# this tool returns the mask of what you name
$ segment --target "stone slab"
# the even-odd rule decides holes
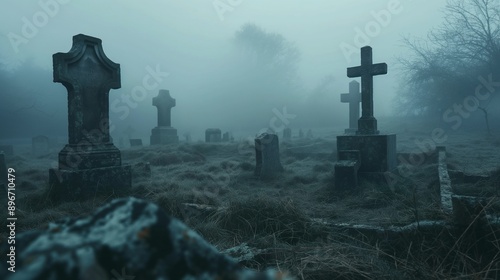
[[[353,189],[357,188],[358,184],[358,171],[361,163],[357,160],[338,160],[335,165],[335,190],[346,190]]]
[[[156,127],[152,129],[152,134],[150,138],[150,144],[153,145],[162,145],[167,144],[178,143],[179,141],[177,133],[177,129],[176,129],[172,127]]]
[[[50,194],[51,198],[57,201],[61,200],[68,201],[74,201],[91,198],[97,195],[110,194],[118,194],[126,190],[131,188],[131,166],[126,165],[110,167],[97,168],[82,170],[71,170],[49,169]]]
[[[387,135],[347,135],[337,136],[337,155],[339,155],[339,151],[352,150],[356,150],[360,151],[361,157],[361,164],[359,170],[360,173],[365,172],[383,172],[395,170],[397,166],[396,147],[396,134],[389,134]]]

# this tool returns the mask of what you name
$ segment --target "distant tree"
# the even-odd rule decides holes
[[[412,56],[401,59],[404,72],[403,78],[404,82],[397,100],[397,106],[401,114],[439,115],[448,114],[447,110],[455,103],[462,103],[467,96],[473,95],[480,81],[477,77],[482,77],[487,80],[500,81],[500,17],[499,0],[449,0],[445,8],[443,24],[429,33],[426,41],[416,39],[404,38],[405,45],[411,50]],[[496,94],[492,94],[488,100],[480,100],[476,98],[478,108],[484,112],[487,121],[487,106]]]
[[[327,75],[320,80],[316,87],[313,88],[305,101],[303,108],[304,115],[308,115],[306,121],[309,125],[314,122],[315,126],[331,126],[336,118],[337,111],[333,109],[338,106],[340,99],[339,95],[335,94],[337,90],[334,85],[335,79],[333,75]]]
[[[219,100],[225,111],[234,110],[233,118],[238,118],[238,126],[244,126],[259,123],[259,125],[267,125],[274,116],[273,109],[281,111],[286,106],[288,111],[292,105],[298,103],[298,93],[301,89],[301,84],[297,70],[300,54],[298,48],[281,34],[268,32],[254,24],[246,24],[236,31],[231,41],[231,52],[227,56],[227,60],[217,73],[220,82],[216,82],[212,80],[208,90],[214,93],[209,95],[211,99]]]
[[[243,57],[255,73],[260,73],[264,77],[270,77],[281,86],[288,86],[292,87],[297,85],[298,78],[297,71],[297,64],[300,58],[300,52],[294,44],[286,40],[282,35],[275,33],[270,33],[265,31],[261,28],[254,24],[245,24],[241,29],[236,32],[234,39],[235,44],[242,51]]]
[[[46,134],[63,134],[66,125],[67,117],[64,113],[67,105],[65,96],[61,93],[63,89],[57,89],[52,81],[51,72],[40,68],[34,65],[32,61],[29,60],[10,70],[0,67],[0,120],[8,120],[6,121],[0,121],[0,131],[7,132],[0,134],[0,137],[8,138],[13,137],[31,137],[43,131]]]

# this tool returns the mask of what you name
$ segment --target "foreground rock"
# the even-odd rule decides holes
[[[16,239],[16,252],[15,273],[8,272],[5,260],[0,263],[0,279],[137,279],[288,279],[278,271],[271,270],[261,273],[241,268],[234,259],[220,253],[197,234],[179,221],[168,216],[156,205],[136,198],[117,199],[97,210],[91,216],[79,218],[70,218],[51,224],[47,230],[30,232],[19,234]],[[3,244],[1,255],[6,256],[7,247]]]

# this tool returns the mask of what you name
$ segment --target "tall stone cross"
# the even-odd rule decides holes
[[[58,168],[49,168],[49,175],[50,195],[55,201],[66,200],[74,201],[102,195],[117,194],[131,187],[131,165],[122,165],[120,151],[112,142],[109,131],[109,90],[121,88],[120,65],[109,60],[103,51],[101,39],[80,34],[73,37],[73,44],[69,52],[53,54],[53,74],[54,82],[61,83],[66,87],[68,94],[68,144],[58,153]]]
[[[341,103],[349,103],[349,129],[346,129],[346,132],[355,132],[357,129],[360,109],[359,108],[359,104],[361,101],[360,86],[357,81],[351,81],[349,84],[349,93],[341,94]]]
[[[68,122],[69,144],[74,145],[85,143],[94,145],[98,145],[110,143],[109,128],[109,98],[108,96],[110,89],[117,89],[121,87],[120,70],[120,65],[115,63],[108,59],[104,53],[101,39],[80,34],[73,37],[73,43],[72,47],[68,53],[57,53],[53,55],[53,74],[54,82],[62,83],[66,88],[68,92]]]
[[[363,135],[378,134],[377,125],[377,121],[373,114],[373,76],[387,74],[387,63],[381,63],[373,64],[372,57],[372,49],[370,46],[366,46],[361,49],[361,66],[347,68],[347,76],[351,78],[356,77],[361,77],[361,83],[362,115],[358,122],[358,129],[357,134]]]
[[[158,116],[158,127],[171,127],[171,109],[176,106],[176,100],[170,96],[170,94],[168,90],[160,90],[158,96],[154,97],[153,100],[153,106],[157,106]]]

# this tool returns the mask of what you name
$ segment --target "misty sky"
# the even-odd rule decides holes
[[[23,1],[3,0],[4,8],[0,9],[0,57],[12,66],[31,57],[37,65],[52,71],[52,53],[67,52],[71,48],[72,36],[81,33],[103,39],[103,49],[111,60],[121,65],[122,77],[122,89],[110,91],[110,100],[121,94],[126,94],[136,85],[140,85],[149,68],[158,68],[169,76],[161,79],[157,89],[150,91],[148,97],[141,102],[137,111],[156,123],[156,110],[151,105],[151,98],[157,95],[159,89],[169,89],[173,97],[177,99],[177,107],[172,110],[173,126],[191,126],[185,129],[199,129],[194,124],[184,121],[195,113],[210,114],[210,92],[205,92],[203,86],[209,83],[213,73],[223,66],[232,36],[244,23],[254,23],[269,32],[276,32],[295,43],[301,53],[299,73],[305,86],[304,96],[326,75],[334,75],[337,90],[331,95],[338,95],[347,91],[350,79],[346,77],[346,68],[360,64],[359,45],[355,41],[357,27],[364,32],[367,27],[373,27],[366,43],[373,47],[374,63],[385,62],[389,65],[389,75],[375,78],[375,115],[380,116],[390,114],[392,99],[395,95],[398,81],[397,56],[404,55],[401,39],[402,35],[425,36],[430,28],[439,26],[442,19],[442,9],[447,1],[375,0],[318,0],[310,1],[288,0],[254,0],[130,1],[93,1],[61,0]],[[39,20],[39,27],[23,42],[11,43],[13,34],[22,36],[25,20],[32,22]],[[376,14],[383,10],[390,13],[392,8],[391,18],[381,24],[376,22]],[[65,99],[63,85],[53,84],[54,92],[49,95]],[[40,3],[48,3],[54,12],[44,21],[42,14],[49,14]],[[337,110],[342,111],[347,126],[347,105],[339,103]],[[341,49],[341,45],[354,47],[357,52],[348,54]],[[202,115],[202,125],[216,127],[217,123],[204,123]],[[144,127],[149,131],[153,125]]]

